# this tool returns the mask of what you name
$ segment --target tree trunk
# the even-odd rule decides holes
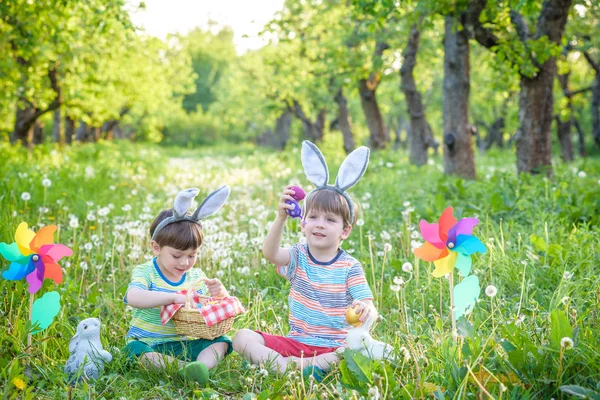
[[[487,150],[494,144],[499,148],[503,148],[504,146],[503,136],[505,127],[505,116],[503,115],[498,117],[491,126],[486,138]]]
[[[422,101],[421,96],[417,89],[413,73],[419,46],[420,33],[416,26],[413,24],[409,37],[408,42],[403,55],[404,61],[400,70],[401,84],[401,89],[405,95],[410,122],[410,163],[418,166],[426,164],[428,160],[428,149],[433,141],[433,137],[431,128],[426,118],[424,107]]]
[[[71,117],[67,116],[65,119],[65,141],[68,145],[72,144],[74,132],[75,132],[75,122]]]
[[[555,117],[557,128],[557,135],[559,140],[561,151],[561,157],[563,161],[568,162],[573,161],[574,157],[573,152],[573,144],[571,138],[571,130],[572,122],[570,117],[567,121],[562,121],[559,115]]]
[[[102,124],[101,133],[101,137],[102,137],[108,140],[112,140],[115,135],[113,131],[117,128],[123,117],[130,111],[130,107],[126,106],[121,109],[119,114],[119,118],[108,121]]]
[[[361,100],[361,104],[365,117],[370,134],[370,146],[376,149],[384,149],[387,142],[385,124],[377,103],[376,94],[376,85],[372,84],[370,79],[361,79],[359,82],[359,91]]]
[[[567,109],[569,114],[567,120],[563,121],[559,115],[556,116],[557,133],[561,149],[561,158],[566,162],[573,161],[574,157],[573,150],[573,145],[571,137],[572,117],[572,97],[569,91],[568,85],[569,73],[564,74],[560,74],[557,76],[563,91],[563,92],[567,98]]]
[[[88,133],[88,124],[83,121],[81,121],[79,126],[76,132],[75,139],[76,141],[83,142],[87,141]]]
[[[101,132],[101,127],[91,127],[90,130],[90,137],[93,142],[98,142],[101,137],[102,131]]]
[[[592,105],[591,103],[592,111],[592,126],[593,138],[596,145],[600,148],[600,73],[597,73],[592,91]]]
[[[406,135],[407,139],[405,140],[402,139],[402,132],[405,125],[405,121],[403,120],[402,116],[398,116],[396,122],[394,129],[395,136],[394,141],[394,150],[396,151],[401,148],[405,149],[407,145],[408,139],[410,135],[410,126],[406,127]]]
[[[313,136],[316,142],[320,142],[323,138],[326,118],[326,111],[325,109],[321,109],[318,114],[312,128]]]
[[[33,138],[33,125],[40,116],[48,112],[56,110],[62,103],[62,92],[58,80],[58,75],[57,64],[54,64],[48,71],[48,76],[51,86],[55,93],[55,97],[46,109],[40,109],[34,106],[29,100],[21,99],[29,104],[29,107],[23,108],[18,106],[16,114],[15,125],[11,138],[11,142],[14,143],[18,140],[21,140],[22,144],[25,146],[31,147]],[[20,62],[23,66],[25,61],[20,57]]]
[[[287,106],[286,108],[276,121],[274,146],[279,150],[284,150],[289,139],[291,126],[292,116],[291,110]]]
[[[585,147],[585,138],[583,130],[577,118],[573,117],[572,120],[573,124],[575,127],[577,132],[578,140],[578,151],[580,156],[582,157],[586,157],[587,153]]]
[[[293,109],[294,113],[301,121],[303,125],[306,137],[310,140],[316,143],[321,141],[323,137],[325,124],[326,111],[323,109],[319,111],[314,123],[309,119],[304,112],[300,104],[295,100]]]
[[[596,62],[590,55],[586,50],[583,53],[590,66],[594,69],[595,73],[595,78],[594,83],[592,87],[592,101],[591,105],[592,123],[592,128],[593,138],[596,145],[600,148],[600,63]]]
[[[531,77],[521,76],[521,85],[519,119],[520,125],[516,141],[517,163],[518,172],[538,173],[545,172],[548,176],[552,176],[551,153],[551,127],[553,116],[553,84],[557,69],[555,57],[551,57],[542,65],[538,65],[539,71]],[[539,18],[534,39],[546,36],[557,45],[561,42],[569,11],[571,0],[545,0],[543,4],[541,14]],[[524,31],[520,36],[524,39],[528,36]]]
[[[477,146],[480,151],[484,152],[488,150],[495,144],[499,148],[503,148],[504,146],[503,136],[505,127],[505,112],[502,112],[502,114],[494,120],[494,121],[490,126],[481,120],[477,120],[477,125],[484,128],[487,133],[484,139],[481,135],[481,129],[478,129],[477,140]]]
[[[15,125],[11,137],[11,143],[15,143],[20,140],[23,146],[30,147],[33,145],[33,127],[35,120],[36,109],[29,107],[27,108],[17,108],[16,114]]]
[[[552,175],[551,156],[551,137],[550,133],[553,116],[553,103],[552,84],[556,70],[556,64],[554,60],[553,67],[546,65],[534,78],[521,77],[521,87],[519,107],[519,118],[520,126],[516,138],[517,169],[519,173],[525,172],[534,174],[544,172],[548,175]]]
[[[347,105],[347,100],[343,93],[343,89],[340,88],[335,97],[335,99],[338,105],[338,117],[337,119],[339,128],[342,133],[343,139],[343,143],[344,151],[348,154],[355,149],[355,141],[354,136],[352,132],[352,128],[351,117]]]
[[[43,128],[44,126],[42,122],[38,120],[37,119],[33,126],[33,144],[35,145],[44,143],[44,135]]]
[[[61,112],[60,108],[55,109],[53,115],[53,120],[52,141],[55,143],[64,143],[64,139],[62,134],[61,119]]]
[[[471,134],[468,118],[468,105],[470,85],[469,78],[469,37],[466,29],[460,29],[457,19],[451,16],[445,16],[445,30],[444,47],[445,51],[444,62],[444,106],[443,110],[444,128],[444,168],[446,174],[455,174],[467,179],[475,179],[475,168]]]

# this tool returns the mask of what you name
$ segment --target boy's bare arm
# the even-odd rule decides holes
[[[287,217],[286,209],[294,209],[292,205],[286,203],[286,200],[293,200],[292,196],[295,192],[288,186],[283,192],[280,198],[277,216],[272,225],[265,239],[262,250],[265,258],[275,265],[287,265],[290,261],[290,254],[288,249],[280,247],[284,228]]]
[[[127,291],[127,302],[131,307],[144,309],[147,308],[153,308],[174,303],[181,304],[185,304],[187,298],[183,295],[173,293],[153,292],[137,288],[132,288]]]
[[[273,223],[265,239],[262,250],[264,255],[267,260],[276,265],[288,265],[290,261],[290,254],[288,249],[280,247],[285,223],[285,219],[281,220],[278,216]]]

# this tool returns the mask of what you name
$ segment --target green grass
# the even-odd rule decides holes
[[[406,152],[373,153],[365,178],[350,192],[361,203],[363,226],[357,226],[343,247],[361,260],[383,319],[376,325],[374,336],[395,345],[395,359],[383,364],[350,356],[320,384],[299,378],[293,371],[282,377],[264,368],[244,368],[240,355],[232,354],[213,371],[208,389],[184,383],[165,373],[148,372],[128,365],[120,351],[131,316],[122,301],[133,267],[150,255],[146,228],[160,209],[169,207],[177,190],[197,185],[204,195],[226,182],[233,188],[230,200],[217,216],[204,223],[206,235],[199,264],[209,276],[218,276],[249,310],[235,321],[234,331],[247,326],[276,334],[287,333],[287,284],[263,258],[260,249],[282,188],[291,183],[309,186],[301,168],[299,150],[278,154],[250,147],[222,147],[192,150],[167,149],[116,142],[60,148],[41,146],[31,153],[0,143],[4,163],[0,171],[0,241],[11,243],[18,223],[25,220],[33,228],[54,223],[61,226],[54,240],[72,247],[74,254],[61,262],[66,278],[59,287],[63,307],[55,322],[27,347],[28,294],[25,283],[0,280],[0,385],[6,398],[65,399],[68,388],[62,370],[68,355],[68,343],[81,319],[95,315],[103,321],[102,341],[114,357],[97,383],[73,388],[73,398],[211,398],[373,398],[375,389],[385,398],[487,398],[486,392],[495,398],[568,398],[558,387],[572,384],[596,391],[600,380],[599,266],[600,240],[600,160],[579,160],[569,165],[557,163],[552,181],[539,176],[515,176],[514,152],[493,152],[477,159],[478,179],[471,182],[443,175],[441,158],[419,169],[408,165]],[[454,206],[456,217],[479,217],[481,222],[474,232],[487,246],[487,254],[475,256],[473,268],[483,286],[480,301],[467,321],[459,324],[461,336],[454,342],[450,330],[448,280],[431,277],[432,265],[415,260],[410,243],[420,239],[418,220],[434,221],[448,204]],[[289,221],[283,243],[290,245],[301,237],[297,222]],[[323,146],[330,166],[339,165],[345,155]],[[565,335],[573,338],[575,347],[562,350],[558,341]],[[398,293],[390,290],[396,276],[408,281]],[[498,289],[497,297],[489,298],[483,291],[490,284]],[[413,276],[401,270],[406,261],[413,265]],[[39,293],[55,289],[54,283],[47,280]],[[23,390],[14,387],[19,378],[27,385]],[[31,194],[29,201],[22,200],[23,191]],[[46,189],[42,184],[44,177],[52,182]],[[2,259],[0,269],[9,267]]]

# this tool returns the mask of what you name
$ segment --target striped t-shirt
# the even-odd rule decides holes
[[[163,326],[160,315],[160,307],[143,309],[137,308],[133,308],[130,328],[126,336],[130,340],[139,340],[151,345],[164,342],[186,340],[186,336],[177,334],[174,323],[171,319]],[[173,293],[184,289],[188,289],[190,284],[197,280],[206,276],[202,270],[198,268],[194,268],[185,273],[179,282],[173,282],[169,280],[164,276],[159,267],[155,258],[145,263],[137,266],[133,269],[131,281],[127,289],[136,288],[153,292],[158,292]],[[209,293],[204,283],[201,283],[200,288],[196,290],[200,294]],[[127,305],[127,294],[125,294],[124,301]]]
[[[334,259],[325,263],[315,260],[309,251],[308,244],[296,244],[290,250],[291,259],[288,266],[277,266],[277,272],[290,281],[291,286],[288,300],[290,333],[286,336],[305,344],[323,347],[337,347],[345,345],[347,331],[350,327],[345,320],[346,309],[355,300],[374,299],[366,280],[362,266],[357,260],[341,249]]]

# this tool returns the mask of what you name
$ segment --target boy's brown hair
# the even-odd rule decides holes
[[[203,234],[200,224],[186,220],[181,220],[167,225],[159,231],[154,239],[160,247],[167,246],[180,250],[196,249],[200,247],[203,241]],[[162,210],[152,223],[150,227],[150,236],[152,237],[157,226],[166,218],[173,216],[173,210]]]
[[[350,210],[348,202],[340,193],[330,189],[322,189],[314,192],[305,198],[305,215],[308,215],[311,210],[315,210],[342,216],[344,230],[348,225],[354,225],[358,214],[358,207],[354,201],[354,220],[350,221]]]

